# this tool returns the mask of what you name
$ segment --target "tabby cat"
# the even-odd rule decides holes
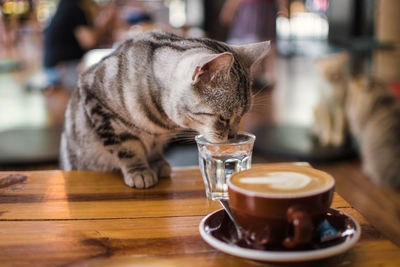
[[[363,170],[375,183],[391,187],[400,190],[400,100],[396,98],[384,84],[370,77],[363,77],[355,79],[350,83],[346,106],[346,111],[350,129],[358,141],[361,154]]]
[[[224,43],[204,38],[184,38],[171,34],[158,31],[141,33],[125,42],[112,54],[82,73],[77,86],[73,92],[66,111],[64,130],[62,134],[60,159],[63,170],[84,169],[103,171],[122,170],[126,185],[136,188],[150,188],[158,182],[158,177],[170,176],[171,167],[162,155],[163,148],[169,139],[185,129],[195,130],[213,142],[222,142],[235,135],[241,118],[249,109],[251,102],[250,91],[251,85],[250,72],[253,65],[264,57],[269,48],[269,42],[265,42],[239,46],[229,46]]]

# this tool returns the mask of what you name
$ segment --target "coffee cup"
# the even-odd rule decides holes
[[[229,204],[234,216],[242,230],[245,237],[256,245],[264,247],[282,245],[287,248],[296,248],[305,246],[311,242],[318,227],[324,219],[327,210],[331,204],[334,191],[335,181],[333,177],[324,172],[311,167],[280,164],[272,164],[267,166],[257,167],[234,174],[227,182],[228,186]]]

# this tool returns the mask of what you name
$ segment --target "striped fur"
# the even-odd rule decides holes
[[[382,82],[370,77],[354,78],[350,83],[348,95],[346,102],[346,111],[349,124],[351,131],[358,142],[362,161],[363,170],[374,183],[400,190],[400,166],[399,162],[400,158],[400,101],[392,94],[387,86]]]
[[[212,141],[219,142],[225,140],[236,132],[241,118],[250,106],[250,91],[251,83],[249,76],[251,66],[265,55],[269,46],[268,42],[243,46],[231,47],[223,43],[207,39],[186,39],[170,34],[158,31],[141,34],[121,45],[115,52],[84,72],[81,76],[77,86],[72,95],[66,113],[65,123],[61,144],[61,167],[66,170],[77,169],[86,169],[104,171],[122,170],[126,184],[131,187],[146,188],[156,185],[159,176],[170,176],[170,165],[163,159],[162,150],[167,141],[186,128],[202,133]]]

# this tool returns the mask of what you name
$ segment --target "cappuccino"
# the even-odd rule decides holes
[[[310,166],[299,166],[287,164],[269,164],[233,174],[228,181],[229,204],[233,214],[239,224],[245,231],[248,238],[259,245],[282,245],[288,248],[296,248],[310,243],[317,228],[325,218],[326,212],[332,202],[335,181],[329,174],[315,169]]]
[[[334,180],[330,175],[312,168],[308,168],[293,166],[280,166],[276,165],[267,167],[255,168],[235,174],[231,179],[230,182],[234,190],[246,191],[247,194],[260,194],[275,197],[297,197],[317,194],[330,189],[334,186]]]

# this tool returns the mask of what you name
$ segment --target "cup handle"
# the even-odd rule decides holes
[[[305,244],[310,242],[312,238],[313,226],[312,220],[310,214],[302,208],[298,206],[291,206],[287,211],[287,217],[289,224],[293,224],[294,233],[292,237],[288,237],[283,241],[283,245],[288,248],[293,248],[299,245]]]

